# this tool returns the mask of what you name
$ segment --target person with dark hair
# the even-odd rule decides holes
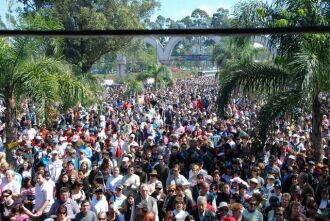
[[[301,203],[296,201],[292,201],[294,202],[291,202],[290,206],[288,207],[290,207],[289,212],[285,218],[291,221],[291,220],[300,219],[305,220],[307,219],[305,215],[301,212]]]
[[[17,208],[15,207],[19,204],[13,199],[13,195],[11,190],[7,189],[3,191],[2,194],[3,203],[0,204],[0,220],[3,221],[9,221],[10,219],[12,209]]]
[[[97,215],[92,211],[91,210],[91,206],[89,201],[87,200],[85,200],[81,202],[81,212],[78,213],[75,217],[74,221],[97,221]]]
[[[69,218],[73,219],[78,212],[79,214],[79,207],[76,201],[70,198],[70,190],[66,187],[62,187],[60,190],[59,194],[59,198],[55,201],[50,210],[48,214],[49,216],[54,215],[56,215],[56,212],[60,206],[65,205],[67,209],[67,214]]]
[[[123,212],[124,212],[124,220],[127,221],[132,221],[134,218],[134,214],[135,200],[133,195],[131,193],[127,198],[125,204]]]
[[[308,194],[309,194],[314,197],[315,196],[313,187],[308,183],[308,174],[306,173],[300,173],[298,178],[298,182],[301,189],[301,196],[303,197],[302,199],[302,203],[304,206],[306,202],[306,198]]]
[[[137,194],[139,186],[140,186],[140,177],[134,173],[135,171],[135,170],[134,166],[129,166],[128,169],[128,174],[124,176],[122,180],[123,184],[123,185],[126,190],[124,193],[127,194],[131,193],[135,195]]]
[[[21,174],[23,178],[30,177],[31,179],[32,175],[32,168],[31,170],[32,165],[31,165],[30,161],[26,160],[25,159],[22,165],[19,170],[19,174]]]
[[[184,221],[185,217],[189,215],[189,214],[185,209],[185,204],[183,198],[181,196],[177,196],[175,199],[175,209],[173,210],[174,216],[176,221]]]
[[[70,177],[67,173],[63,173],[59,178],[58,182],[56,184],[55,188],[56,194],[56,198],[59,198],[60,196],[60,192],[61,188],[65,187],[69,189],[70,191],[72,188],[72,184],[70,178]]]
[[[243,217],[248,220],[263,221],[263,217],[262,213],[257,210],[258,202],[256,198],[254,197],[253,197],[249,200],[248,204],[248,208],[243,211]]]
[[[61,205],[56,211],[56,216],[53,217],[55,218],[49,218],[44,221],[70,221],[71,219],[68,215],[68,211],[66,206],[65,205]]]
[[[83,183],[81,181],[77,180],[76,180],[73,186],[73,188],[71,192],[71,198],[77,202],[75,203],[77,203],[79,207],[81,202],[81,201],[85,200],[87,198],[84,190],[83,189]]]
[[[36,199],[35,190],[35,182],[29,177],[25,177],[27,178],[24,178],[21,191],[21,199],[23,203],[23,204],[27,209],[32,210],[35,204],[35,197]]]
[[[34,216],[32,217],[37,217],[38,219],[43,220],[47,217],[48,212],[49,212],[51,207],[54,202],[53,195],[53,186],[48,182],[46,180],[44,176],[44,173],[40,172],[36,172],[36,182],[37,180],[36,189],[36,195],[35,206],[33,211],[25,211],[29,213],[33,212],[33,214],[28,214]]]

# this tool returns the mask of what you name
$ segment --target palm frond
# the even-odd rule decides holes
[[[259,138],[264,142],[265,142],[269,134],[268,134],[274,125],[274,120],[281,115],[292,111],[296,108],[302,105],[303,91],[295,89],[289,89],[291,90],[282,91],[277,93],[273,95],[268,98],[266,104],[262,106],[258,120],[257,130]]]
[[[273,93],[278,91],[286,87],[287,83],[290,78],[290,74],[286,71],[277,67],[271,65],[267,65],[258,63],[251,63],[249,64],[236,64],[229,67],[224,71],[220,75],[220,86],[218,104],[219,111],[222,117],[224,114],[224,110],[225,106],[229,103],[229,100],[233,92],[239,89],[243,90],[244,93]]]

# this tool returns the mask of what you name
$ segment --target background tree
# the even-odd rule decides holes
[[[229,11],[228,9],[220,8],[219,8],[213,15],[211,19],[211,27],[214,28],[226,28],[230,27]]]
[[[102,30],[123,29],[136,29],[143,28],[143,21],[150,16],[155,8],[159,6],[158,2],[154,0],[146,1],[122,1],[108,0],[90,1],[68,0],[19,0],[23,5],[21,12],[21,16],[34,15],[40,11],[47,11],[46,18],[57,21],[61,24],[61,29],[72,30],[91,30],[98,29]],[[115,54],[121,49],[129,47],[131,43],[131,38],[109,38],[87,39],[83,38],[77,39],[66,38],[63,42],[63,53],[65,60],[74,65],[76,72],[85,74],[90,71],[92,65],[104,55],[111,52]]]

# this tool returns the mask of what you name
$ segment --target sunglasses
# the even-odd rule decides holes
[[[249,203],[249,205],[254,206],[258,205],[255,203]]]
[[[59,212],[59,214],[64,215],[68,214],[65,212]]]
[[[274,215],[279,216],[283,216],[283,214],[281,213],[277,213]]]
[[[10,196],[11,195],[3,195],[3,198],[6,198]]]
[[[106,218],[98,217],[99,220],[106,220]]]

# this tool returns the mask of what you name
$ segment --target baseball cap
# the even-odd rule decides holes
[[[271,174],[267,176],[267,179],[275,179],[274,175]]]
[[[220,208],[225,207],[229,208],[229,207],[227,202],[220,202],[219,206],[217,207]]]
[[[289,159],[296,160],[296,157],[293,155],[291,155],[287,158]]]
[[[274,184],[274,188],[281,189],[282,188],[281,183],[277,182]]]
[[[163,187],[161,182],[157,182],[155,186],[155,189],[162,189]]]
[[[119,184],[121,185],[119,185],[115,187],[122,190],[124,188],[123,185]]]
[[[74,162],[71,160],[70,160],[66,162],[68,163],[66,164],[70,164],[74,165]]]
[[[123,157],[122,161],[124,162],[128,162],[129,160],[129,158],[127,157]]]

